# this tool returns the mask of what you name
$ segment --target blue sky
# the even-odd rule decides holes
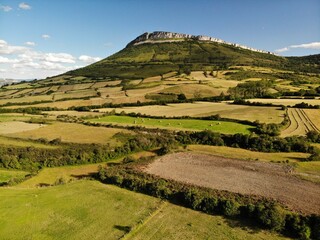
[[[284,56],[299,56],[320,53],[320,0],[219,0],[153,0],[64,0],[32,0],[28,1],[0,0],[0,78],[14,78],[25,79],[42,78],[58,74],[74,68],[81,67],[108,56],[124,48],[127,43],[144,32],[161,31],[167,31],[210,36],[256,48],[275,52]]]

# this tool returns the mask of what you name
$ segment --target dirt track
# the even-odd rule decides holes
[[[298,135],[305,135],[307,132],[312,130],[319,131],[317,127],[310,119],[303,109],[295,108],[289,108],[287,112],[290,121],[290,125],[283,132],[282,130],[281,136],[284,137]]]
[[[275,199],[287,205],[290,209],[308,214],[315,213],[320,215],[320,185],[299,179],[290,174],[284,165],[254,161],[243,161],[196,153],[175,153],[161,157],[149,165],[145,171],[162,177],[176,180],[210,188],[230,191],[245,194],[253,194]]]

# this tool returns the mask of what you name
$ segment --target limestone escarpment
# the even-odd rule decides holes
[[[128,44],[127,46],[133,45],[137,45],[147,43],[172,42],[190,40],[202,41],[206,41],[225,44],[240,48],[249,50],[257,52],[272,54],[271,52],[257,49],[234,43],[227,42],[221,39],[216,38],[207,36],[199,35],[194,35],[178,33],[160,31],[156,31],[151,33],[146,32],[139,36]]]

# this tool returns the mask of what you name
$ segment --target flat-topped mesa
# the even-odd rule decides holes
[[[234,43],[227,42],[221,39],[216,38],[207,36],[199,35],[198,36],[194,35],[177,33],[160,31],[154,31],[156,32],[149,33],[147,32],[139,36],[128,44],[127,46],[144,44],[145,43],[149,43],[170,42],[175,42],[189,40],[206,41],[225,44],[240,48],[258,52],[270,54],[274,54],[274,53],[267,51],[251,48],[246,46]]]

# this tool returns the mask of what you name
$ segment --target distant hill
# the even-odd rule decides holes
[[[99,77],[107,77],[114,78],[127,79],[144,78],[163,74],[173,71],[188,71],[225,69],[231,66],[257,66],[308,72],[319,73],[320,59],[320,55],[316,55],[304,57],[285,57],[277,56],[269,52],[248,47],[233,43],[229,43],[217,38],[202,36],[196,36],[185,34],[162,32],[155,32],[153,33],[144,33],[131,42],[122,50],[98,62],[83,68],[71,71],[65,74],[74,76]]]

